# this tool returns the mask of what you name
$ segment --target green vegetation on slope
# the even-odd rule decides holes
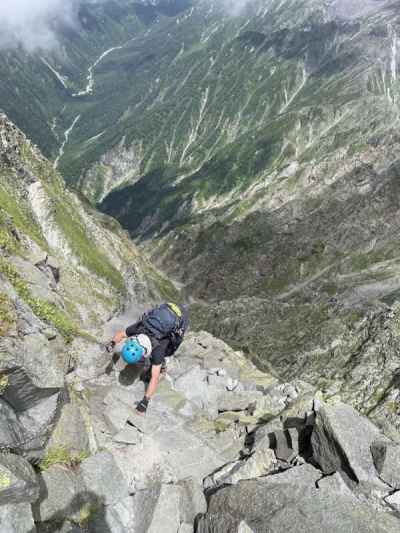
[[[5,171],[0,171],[0,247],[4,248],[9,251],[15,251],[18,245],[16,238],[12,233],[14,229],[30,237],[40,246],[46,250],[47,246],[38,226],[34,222],[32,214],[26,209],[24,201],[19,201],[19,195],[17,187],[12,192],[11,185],[7,186],[10,176]]]
[[[11,284],[20,298],[29,306],[37,317],[55,327],[67,342],[72,340],[75,335],[79,334],[78,328],[72,323],[70,319],[63,311],[53,304],[38,298],[33,297],[27,285],[10,262],[0,257],[0,272]]]

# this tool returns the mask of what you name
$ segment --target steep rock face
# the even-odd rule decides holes
[[[19,297],[20,305],[27,304],[39,319],[46,313],[39,310],[41,300],[57,307],[66,309],[85,329],[96,328],[96,322],[102,321],[121,305],[122,298],[147,301],[151,300],[151,291],[157,292],[157,282],[162,289],[162,280],[130,242],[126,235],[113,220],[97,213],[75,195],[67,190],[58,174],[54,172],[51,166],[14,125],[2,114],[0,120],[1,222],[2,273],[5,288]],[[63,328],[61,317],[55,316],[53,326]]]
[[[60,413],[68,396],[65,387],[65,376],[73,370],[85,378],[102,373],[109,362],[101,337],[103,324],[119,309],[135,304],[138,314],[142,306],[162,297],[159,293],[170,294],[173,288],[147,261],[137,250],[115,221],[97,213],[74,194],[66,190],[64,183],[53,167],[5,115],[0,114],[0,405],[0,451],[10,451],[21,455],[35,463],[42,458],[49,437],[60,416],[60,423],[68,423],[67,413]],[[38,487],[29,487],[30,480],[22,473],[19,477],[17,465],[14,479],[9,477],[10,493],[4,492],[5,502],[18,504],[22,501],[19,495],[37,491]],[[83,434],[75,450],[77,454],[87,452],[89,441]],[[51,449],[60,445],[55,436],[49,445]]]

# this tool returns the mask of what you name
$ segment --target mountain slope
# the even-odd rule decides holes
[[[1,350],[3,365],[10,359],[15,364],[24,365],[41,386],[52,387],[63,386],[65,372],[79,360],[87,372],[95,372],[98,365],[104,363],[104,356],[97,361],[102,348],[96,341],[101,324],[125,305],[147,305],[152,301],[176,294],[172,285],[159,274],[132,244],[127,236],[115,221],[97,212],[66,189],[61,177],[53,170],[52,166],[15,126],[1,113],[0,118],[0,314]],[[46,367],[46,357],[54,361],[53,369]],[[27,352],[31,355],[28,362],[24,363]]]
[[[160,163],[134,184],[109,194],[100,207],[120,220],[159,263],[184,284],[188,294],[202,302],[194,307],[199,325],[248,352],[261,368],[277,370],[283,377],[301,376],[328,389],[333,384],[362,410],[396,419],[398,390],[397,307],[399,284],[398,121],[398,5],[388,2],[369,5],[377,9],[360,18],[356,4],[331,3],[323,7],[312,2],[270,2],[265,14],[246,20],[246,28],[222,46],[223,66],[232,69],[228,77],[221,64],[217,65],[225,92],[219,99],[211,88],[198,130],[195,121],[186,120],[187,129],[194,126],[197,137],[192,146],[194,171]],[[228,105],[235,106],[237,127],[231,143],[216,148],[207,161],[200,164],[204,138],[217,132],[223,136],[231,129],[218,128],[218,109],[222,112]],[[199,99],[210,81],[203,73],[197,92]]]
[[[60,154],[60,148],[65,139],[65,134],[79,113],[72,110],[76,101],[83,101],[83,106],[94,90],[96,66],[113,50],[117,49],[142,32],[162,13],[176,12],[178,3],[161,2],[159,7],[129,0],[108,0],[104,2],[79,3],[78,22],[75,26],[60,25],[57,29],[58,45],[52,48],[27,51],[21,46],[10,43],[0,49],[0,97],[2,108],[14,122],[38,144],[45,155],[54,159]]]
[[[96,68],[96,91],[73,101],[65,108],[72,128],[59,164],[76,181],[82,170],[79,186],[93,201],[105,197],[100,208],[117,217],[150,254],[155,264],[160,264],[185,285],[186,294],[201,302],[194,307],[198,323],[245,350],[262,368],[276,367],[284,377],[299,373],[328,390],[332,382],[368,413],[383,410],[390,419],[397,415],[392,403],[397,397],[396,307],[391,310],[399,292],[398,203],[398,6],[390,2],[351,2],[271,1],[251,5],[234,19],[219,6],[205,2],[153,20],[147,31],[108,55]],[[391,332],[388,338],[373,334],[382,325]]]

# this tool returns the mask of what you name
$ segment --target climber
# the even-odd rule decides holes
[[[150,361],[150,378],[143,398],[137,405],[136,409],[139,414],[145,414],[150,401],[156,390],[160,375],[166,373],[166,358],[174,354],[182,342],[188,325],[188,315],[186,307],[170,303],[166,303],[145,313],[139,321],[128,327],[125,331],[121,330],[117,332],[107,346],[108,351],[113,351],[115,346],[125,339],[127,339],[121,350],[121,357],[128,364],[145,364],[146,359]]]

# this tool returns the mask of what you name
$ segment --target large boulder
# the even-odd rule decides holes
[[[26,460],[19,456],[14,455],[10,453],[6,454],[2,453],[0,456],[0,505],[9,504],[25,503],[27,502],[31,503],[37,500],[39,496],[39,486],[36,474],[31,465]]]
[[[344,493],[339,485],[331,484],[327,490],[325,486],[319,489],[317,485],[322,473],[310,465],[304,465],[289,470],[283,473],[254,480],[243,481],[236,485],[223,488],[211,496],[208,511],[199,521],[197,533],[238,533],[243,531],[257,533],[321,533],[322,529],[331,533],[357,532],[370,533],[394,533],[399,531],[399,519],[388,513],[377,513],[375,508],[357,500],[350,491]]]
[[[151,520],[148,528],[147,533],[160,533],[161,531],[164,533],[176,533],[179,528],[181,520],[180,516],[181,512],[182,488],[176,485],[171,486],[163,485],[156,505],[153,510]]]
[[[262,393],[257,391],[251,392],[224,392],[218,396],[218,404],[217,402],[218,411],[222,412],[229,411],[244,411],[262,397]]]
[[[380,478],[394,489],[400,489],[400,445],[383,438],[373,442],[371,446],[371,450],[375,466]]]
[[[79,518],[79,513],[85,502],[82,497],[82,482],[76,474],[67,467],[60,465],[52,465],[45,471],[40,474],[40,498],[33,506],[33,511],[36,522],[57,521],[72,517]]]
[[[6,380],[2,388],[1,395],[13,408],[16,412],[20,413],[33,407],[45,399],[57,394],[60,392],[60,388],[54,387],[50,387],[42,388],[35,385],[31,377],[26,370],[17,366],[4,372],[3,377]]]
[[[64,384],[64,378],[69,368],[70,357],[64,341],[62,337],[58,335],[54,338],[56,331],[49,331],[48,326],[38,320],[24,304],[22,314],[17,323],[19,335],[18,337],[6,337],[1,340],[1,350],[11,355],[14,361],[13,365],[7,364],[8,368],[22,367],[32,380],[35,386],[42,389],[55,388],[62,388]],[[20,304],[16,308],[20,310]]]
[[[258,448],[251,456],[244,460],[239,460],[225,465],[204,480],[204,489],[209,490],[224,485],[235,484],[242,480],[254,479],[264,476],[273,472],[277,469],[277,461],[274,453],[271,449],[265,448]]]
[[[24,411],[19,415],[19,420],[24,426],[26,434],[26,440],[23,446],[23,450],[29,453],[30,458],[40,458],[42,454],[42,450],[50,436],[57,418],[62,401],[62,397],[61,393],[57,393],[42,400],[31,408]]]
[[[119,524],[120,529],[114,530],[123,532],[129,520],[125,518],[128,511],[118,507],[121,502],[125,502],[129,497],[128,486],[122,473],[116,464],[111,454],[107,452],[101,452],[83,461],[78,469],[60,465],[52,465],[40,475],[41,492],[39,501],[33,505],[35,521],[39,523],[50,521],[55,522],[69,519],[85,523],[93,522],[91,531],[95,531],[93,524],[97,525],[99,531],[111,531],[100,527],[101,524],[106,524],[108,519],[111,523]],[[107,520],[104,518],[107,513]]]
[[[181,392],[186,398],[200,408],[207,408],[209,401],[209,388],[207,382],[207,372],[197,365],[184,372],[184,373],[175,380],[175,386],[176,390]]]
[[[331,405],[325,405],[318,411],[314,430],[311,437],[314,460],[318,463],[325,474],[331,474],[339,471],[348,483],[368,492],[373,488],[386,490],[387,486],[378,478],[371,451],[371,446],[374,441],[381,436],[379,429],[370,422],[366,417],[362,416],[351,406],[341,403]]]
[[[136,533],[176,533],[179,529],[181,521],[181,510],[182,488],[176,485],[155,484],[146,491],[141,491],[135,496],[134,501],[135,526],[133,530]]]
[[[182,490],[181,493],[181,501],[180,505],[181,509],[180,513],[181,515],[181,520],[186,523],[193,524],[197,516],[206,512],[207,508],[207,502],[201,485],[197,480],[192,477],[183,480],[178,483]]]
[[[35,385],[31,377],[22,367],[12,366],[2,373],[0,391],[0,446],[7,447],[13,450],[23,451],[29,455],[38,455],[49,437],[54,423],[57,418],[63,397],[60,389],[55,387],[41,388]]]
[[[19,449],[26,440],[26,433],[25,429],[18,419],[17,416],[11,406],[5,401],[0,398],[0,445],[2,448]]]
[[[128,486],[122,473],[110,452],[101,452],[83,461],[80,466],[79,472],[85,486],[89,490],[96,494],[98,497],[103,499],[106,505],[113,504],[129,495]]]
[[[112,505],[107,506],[99,501],[90,508],[88,508],[88,515],[81,531],[86,531],[89,533],[126,533],[131,531],[135,532],[135,522],[133,498],[128,496]]]
[[[27,503],[20,503],[18,504],[0,505],[0,529],[1,533],[35,533],[36,529],[32,514],[31,506]]]
[[[46,449],[50,449],[62,446],[72,452],[79,453],[89,450],[89,440],[84,419],[78,406],[74,403],[67,403],[62,408],[61,415],[58,421],[47,445]]]
[[[284,398],[284,396],[280,397],[273,396],[267,393],[266,395],[259,398],[255,398],[254,404],[250,410],[251,414],[255,417],[259,419],[265,419],[267,420],[277,415],[285,409],[286,405]]]

